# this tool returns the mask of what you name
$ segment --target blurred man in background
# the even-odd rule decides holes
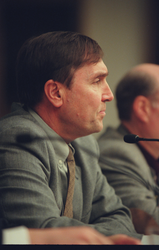
[[[159,142],[140,141],[136,144],[128,144],[123,141],[124,134],[134,134],[144,138],[159,138],[159,66],[152,64],[142,64],[131,69],[122,79],[119,83],[116,90],[116,97],[119,116],[121,123],[117,129],[110,127],[108,127],[104,134],[98,140],[101,153],[100,161],[100,165],[105,176],[107,177],[109,184],[113,186],[117,195],[121,197],[123,204],[130,208],[135,228],[139,233],[148,234],[148,228],[158,227],[159,221],[159,198],[158,200],[159,192]]]

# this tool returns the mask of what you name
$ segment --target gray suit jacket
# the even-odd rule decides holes
[[[159,187],[155,184],[154,179],[154,175],[153,170],[151,170],[147,162],[139,148],[136,144],[128,144],[124,142],[123,137],[127,132],[122,125],[117,128],[119,129],[108,127],[104,134],[100,137],[98,141],[101,154],[100,159],[100,165],[105,176],[106,176],[109,183],[114,188],[117,195],[119,195],[122,200],[123,204],[130,208],[138,208],[152,215],[159,224],[159,209],[158,205]]]
[[[78,139],[71,143],[75,149],[76,173],[75,187],[73,201],[73,219],[62,216],[63,212],[63,194],[61,188],[62,181],[57,163],[57,157],[55,149],[56,140],[36,140],[31,143],[17,143],[16,140],[17,133],[28,133],[33,136],[38,137],[48,137],[47,133],[33,116],[22,108],[18,107],[14,112],[0,120],[0,213],[2,217],[8,220],[11,224],[18,225],[24,225],[28,227],[38,228],[53,227],[82,226],[89,225],[105,235],[119,234],[118,233],[126,234],[141,239],[141,235],[136,234],[130,218],[130,214],[128,209],[122,205],[120,198],[116,196],[112,187],[110,187],[102,173],[98,163],[99,152],[98,145],[93,137],[89,136]]]

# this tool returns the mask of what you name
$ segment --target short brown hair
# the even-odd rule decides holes
[[[84,35],[78,33],[66,31],[55,31],[46,33],[34,38],[32,38],[26,41],[20,50],[17,59],[16,75],[17,77],[17,86],[19,101],[24,104],[32,107],[37,104],[41,100],[43,93],[45,84],[47,80],[52,79],[61,83],[66,84],[67,87],[69,87],[75,70],[82,66],[83,64],[88,63],[97,63],[103,56],[103,52],[97,42],[90,38]]]

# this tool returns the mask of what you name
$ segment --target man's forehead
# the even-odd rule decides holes
[[[101,63],[97,63],[96,66],[92,67],[92,70],[90,70],[89,74],[90,72],[89,76],[94,78],[95,77],[101,77],[99,76],[104,77],[108,76],[108,70],[105,64],[103,62]]]
[[[82,67],[81,68],[80,73],[82,72],[87,74],[87,76],[91,77],[95,77],[99,75],[104,76],[106,77],[108,74],[108,70],[106,66],[102,60],[96,63],[86,64]]]

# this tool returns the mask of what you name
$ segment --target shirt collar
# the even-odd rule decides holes
[[[155,170],[157,177],[159,173],[159,161],[154,158],[151,154],[148,154],[150,153],[146,151],[141,145],[137,143],[138,146],[145,157],[145,160],[146,158],[148,165],[149,163],[149,166]]]

